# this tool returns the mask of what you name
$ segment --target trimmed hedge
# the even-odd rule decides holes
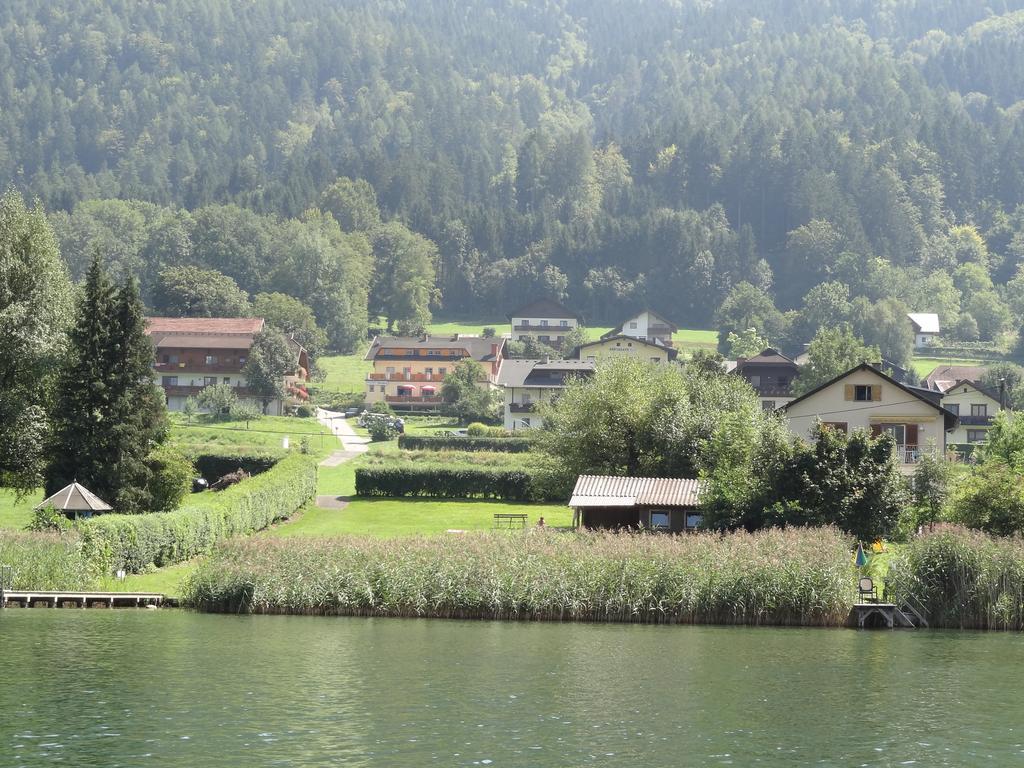
[[[199,475],[211,482],[240,468],[252,475],[257,475],[269,470],[274,467],[281,457],[267,454],[259,455],[202,454],[194,457],[193,462]]]
[[[235,536],[251,534],[291,515],[316,494],[317,460],[307,454],[291,453],[270,470],[220,492],[207,492],[194,497],[174,512],[136,515],[107,514],[86,521],[81,527],[86,555],[89,561],[108,572],[122,569],[134,573],[141,572],[151,565],[162,567],[208,553],[218,541]]]
[[[528,438],[514,437],[468,437],[441,435],[418,435],[402,434],[398,441],[399,448],[406,450],[432,450],[487,451],[517,453],[524,453],[530,451],[533,442]]]
[[[478,498],[501,499],[511,501],[539,501],[533,480],[530,473],[520,470],[467,469],[404,467],[388,467],[372,468],[362,467],[355,470],[356,494],[360,496],[375,496],[398,497],[415,496],[439,498]]]

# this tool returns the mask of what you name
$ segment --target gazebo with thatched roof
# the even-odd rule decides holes
[[[112,507],[83,486],[75,481],[45,499],[35,507],[36,510],[50,508],[62,511],[70,519],[86,519],[91,517],[95,514],[112,511]]]

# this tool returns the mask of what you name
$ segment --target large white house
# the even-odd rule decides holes
[[[591,376],[596,365],[591,361],[573,359],[567,360],[505,359],[498,374],[498,385],[504,389],[504,427],[509,430],[535,429],[542,426],[542,419],[537,410],[538,405],[558,395],[566,386],[572,376]]]
[[[791,431],[806,442],[813,439],[815,425],[820,421],[823,425],[849,433],[859,429],[868,430],[874,436],[888,431],[895,440],[902,472],[910,474],[925,451],[934,451],[941,455],[945,454],[949,433],[957,428],[958,416],[941,406],[941,393],[900,383],[867,363],[862,364],[782,406],[780,410],[786,417]]]
[[[538,299],[508,315],[511,325],[511,340],[516,341],[525,341],[530,338],[551,347],[560,348],[569,332],[578,327],[581,321],[581,317],[554,300],[548,299]]]
[[[678,330],[677,326],[651,310],[645,310],[637,315],[628,319],[620,326],[611,330],[602,336],[602,340],[622,336],[643,340],[665,346],[672,346],[672,334]]]
[[[1001,399],[999,393],[992,391],[973,381],[961,380],[950,387],[942,394],[942,407],[959,416],[958,426],[950,433],[949,440],[950,444],[959,445],[987,442],[987,432],[991,428],[994,416],[1002,410]]]

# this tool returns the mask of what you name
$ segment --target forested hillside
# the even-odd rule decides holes
[[[594,324],[611,322],[645,304],[686,325],[741,331],[752,325],[769,340],[792,348],[810,340],[820,325],[850,320],[868,342],[899,358],[883,330],[906,310],[938,311],[950,336],[1009,343],[1024,314],[1024,68],[1024,0],[375,0],[164,0],[9,0],[0,6],[0,180],[39,198],[52,215],[65,256],[78,276],[96,244],[114,260],[140,272],[148,301],[162,269],[190,264],[225,272],[248,294],[278,290],[305,301],[338,348],[351,348],[364,332],[367,311],[413,327],[424,318],[425,306],[450,314],[504,311],[541,293],[565,297]]]

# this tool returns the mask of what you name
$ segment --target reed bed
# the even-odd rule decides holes
[[[965,529],[947,530],[917,536],[893,558],[886,582],[886,593],[895,603],[912,597],[924,606],[930,626],[942,628],[1024,630],[1024,538],[1003,538]]]
[[[676,537],[617,533],[561,533],[535,529],[521,534],[472,534],[400,540],[353,538],[326,540],[234,540],[221,544],[185,585],[186,603],[204,611],[328,615],[348,615],[529,620],[842,626],[856,594],[848,539],[836,529],[801,529]]]
[[[74,533],[44,533],[9,531],[1,531],[0,536],[0,565],[11,566],[11,579],[5,586],[16,589],[53,590],[79,590],[91,588],[97,576],[95,570],[84,556],[81,537]]]

